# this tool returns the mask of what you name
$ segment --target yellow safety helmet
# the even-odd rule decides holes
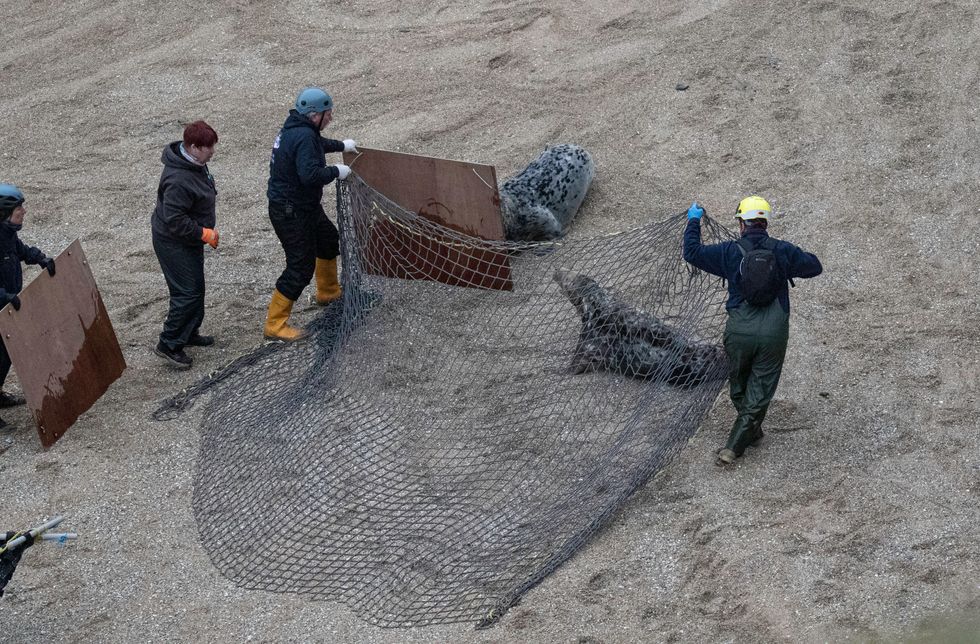
[[[768,220],[771,213],[771,206],[766,200],[758,196],[754,195],[745,198],[739,202],[736,212],[735,217],[744,220],[764,219]]]

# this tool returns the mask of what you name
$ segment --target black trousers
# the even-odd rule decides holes
[[[273,202],[269,202],[269,214],[270,220],[284,250],[286,258],[286,267],[276,282],[276,289],[287,298],[294,301],[298,299],[302,291],[310,282],[315,273],[315,259],[335,259],[339,254],[339,236],[337,227],[328,219],[321,205],[308,209],[298,209],[292,205]]]
[[[172,350],[182,349],[194,333],[198,331],[204,317],[205,280],[204,275],[203,244],[192,246],[153,235],[153,246],[167,284],[170,296],[170,307],[159,341]]]
[[[11,360],[5,345],[0,340],[0,388],[1,390],[11,368]]]

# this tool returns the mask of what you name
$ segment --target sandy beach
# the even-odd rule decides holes
[[[350,0],[328,3],[226,1],[175,5],[136,0],[1,2],[4,44],[0,54],[0,181],[15,183],[27,194],[28,216],[20,238],[52,255],[80,238],[127,360],[128,370],[52,449],[43,451],[25,407],[2,411],[0,530],[23,528],[60,513],[78,542],[30,548],[0,603],[0,641],[169,642],[177,641],[484,642],[924,641],[980,632],[980,409],[978,116],[980,13],[966,1],[679,2],[479,0],[473,3]],[[593,540],[486,631],[467,623],[398,630],[375,628],[342,604],[238,588],[215,569],[201,545],[190,504],[199,443],[200,406],[168,423],[150,420],[160,401],[259,345],[269,295],[285,259],[267,216],[265,193],[271,144],[300,87],[315,84],[330,90],[337,108],[326,135],[380,148],[495,165],[501,179],[519,171],[551,143],[578,143],[593,155],[598,173],[569,236],[584,240],[681,213],[695,198],[727,226],[739,198],[759,192],[777,211],[769,231],[819,255],[825,273],[794,288],[790,343],[780,387],[767,419],[767,442],[729,470],[712,465],[734,415],[724,392],[686,449],[634,497]],[[218,189],[219,251],[206,253],[207,313],[204,330],[218,337],[215,348],[195,351],[192,371],[174,372],[151,353],[168,307],[166,287],[151,245],[149,220],[159,179],[161,150],[192,120],[207,119],[221,137],[211,167]],[[309,322],[318,311],[300,306],[298,322]]]

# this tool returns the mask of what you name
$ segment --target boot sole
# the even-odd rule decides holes
[[[722,449],[717,452],[715,463],[716,466],[722,467],[734,464],[737,457],[731,450],[726,449]]]
[[[192,363],[184,363],[177,361],[155,348],[153,349],[154,354],[163,359],[169,364],[173,367],[178,370],[187,370],[192,367]]]
[[[276,336],[264,335],[264,339],[274,341],[279,341],[288,343],[300,341],[310,338],[308,334],[293,338],[285,338]]]
[[[313,306],[320,307],[325,307],[335,302],[342,300],[343,295],[341,295],[333,299],[325,301],[321,301],[317,299],[313,296],[309,296],[308,300],[308,304]]]

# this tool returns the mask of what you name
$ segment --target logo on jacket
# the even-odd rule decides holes
[[[275,151],[280,147],[281,137],[281,131],[275,139],[273,144],[272,151],[270,158],[270,164],[274,163],[274,159]]]

